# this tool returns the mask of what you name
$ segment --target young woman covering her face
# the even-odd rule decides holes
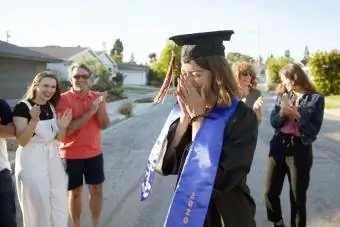
[[[65,130],[72,118],[72,114],[70,110],[65,111],[64,113],[57,117],[55,111],[55,107],[60,95],[60,87],[56,76],[50,72],[41,72],[35,76],[26,93],[23,100],[15,106],[13,114],[13,119],[16,129],[16,136],[19,146],[16,153],[16,160],[15,173],[19,203],[22,210],[24,226],[45,227],[50,227],[55,226],[66,227],[68,220],[67,191],[67,177],[60,158],[58,154],[58,144],[56,140],[65,137]]]
[[[234,63],[232,67],[233,73],[239,86],[241,98],[243,102],[244,102],[253,109],[257,117],[259,123],[261,122],[262,118],[262,108],[263,102],[262,98],[261,93],[256,87],[257,87],[256,75],[252,64],[247,62],[236,62],[238,63]]]
[[[178,181],[172,202],[164,226],[197,226],[218,227],[227,226],[250,227],[254,226],[255,205],[246,182],[247,175],[251,166],[257,141],[258,127],[256,116],[243,102],[239,102],[239,89],[231,70],[224,56],[223,40],[229,40],[233,31],[192,34],[169,38],[182,47],[181,66],[182,75],[178,78],[177,95],[177,101],[150,155],[144,183],[142,189],[142,200],[148,197],[151,187],[154,167],[163,175],[178,175]]]
[[[270,148],[268,160],[267,180],[265,197],[268,217],[270,221],[274,222],[274,226],[285,226],[281,212],[280,197],[286,173],[290,184],[291,222],[292,227],[306,227],[306,195],[309,183],[310,175],[310,171],[312,164],[312,144],[316,139],[322,125],[324,109],[324,97],[318,93],[301,67],[296,64],[288,64],[280,71],[281,83],[278,89],[278,95],[276,103],[270,117],[271,124],[275,131],[274,135],[270,143]]]

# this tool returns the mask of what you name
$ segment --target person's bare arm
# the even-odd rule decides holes
[[[33,119],[28,122],[27,118],[21,117],[14,117],[13,120],[16,130],[16,139],[19,145],[24,146],[27,144],[32,137],[34,133],[38,121],[34,120]]]
[[[77,131],[88,122],[91,118],[97,111],[98,107],[97,108],[93,107],[90,107],[92,108],[83,115],[80,118],[72,120],[70,124],[67,128],[66,131],[66,135],[70,135]]]
[[[13,123],[10,123],[6,125],[0,125],[0,137],[6,138],[7,137],[14,137],[15,135],[15,128]]]
[[[104,129],[108,127],[110,123],[110,121],[105,105],[105,103],[101,103],[97,113],[97,115],[99,123],[101,129]]]

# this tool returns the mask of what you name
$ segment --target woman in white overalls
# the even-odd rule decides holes
[[[13,120],[16,127],[16,137],[19,145],[16,155],[15,175],[19,202],[22,212],[24,227],[66,227],[68,222],[67,185],[67,177],[61,160],[58,153],[58,143],[57,139],[61,139],[66,134],[65,130],[71,121],[72,115],[71,110],[67,110],[62,115],[57,117],[54,108],[60,96],[60,89],[57,77],[50,72],[41,72],[35,76],[25,95],[23,100],[18,103],[14,109],[13,114]]]

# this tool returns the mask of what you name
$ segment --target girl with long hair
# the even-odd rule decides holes
[[[270,149],[268,159],[267,179],[266,186],[265,199],[268,219],[273,222],[276,227],[285,227],[282,215],[280,197],[285,177],[287,174],[290,185],[291,223],[292,227],[306,227],[306,199],[313,159],[312,150],[312,144],[316,139],[322,125],[324,109],[324,97],[318,93],[300,66],[296,64],[288,64],[279,71],[281,82],[278,88],[277,100],[271,113],[270,120],[272,126],[275,130],[274,135],[270,142]]]
[[[155,170],[164,175],[178,175],[177,185],[164,226],[217,227],[227,226],[248,227],[255,227],[255,204],[246,181],[247,175],[251,166],[257,141],[258,127],[256,116],[252,110],[239,100],[239,89],[225,56],[223,40],[230,40],[233,31],[214,32],[193,34],[177,36],[171,38],[177,45],[182,46],[181,65],[181,75],[178,79],[177,94],[177,102],[174,106],[149,157],[146,174],[142,187],[142,200],[146,199],[150,192]],[[160,100],[166,95],[163,91],[156,101]],[[167,76],[166,82],[172,81]]]
[[[13,113],[13,119],[16,129],[16,138],[19,145],[16,154],[15,173],[18,197],[23,216],[23,222],[25,227],[66,227],[68,220],[67,189],[67,177],[61,160],[59,156],[58,144],[57,140],[61,139],[65,136],[66,128],[69,124],[73,115],[70,110],[66,110],[62,115],[56,116],[55,107],[60,97],[60,89],[57,76],[48,71],[37,73],[22,100],[15,107]]]

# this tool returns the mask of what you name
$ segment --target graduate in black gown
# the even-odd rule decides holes
[[[193,159],[187,158],[194,141],[198,140],[200,130],[208,130],[202,128],[203,122],[210,117],[209,112],[217,108],[227,110],[232,104],[232,100],[237,100],[239,96],[238,86],[230,67],[225,57],[223,40],[229,41],[233,31],[220,31],[219,32],[201,33],[170,37],[177,45],[182,46],[181,63],[181,75],[177,81],[177,99],[180,110],[180,115],[170,126],[167,133],[167,144],[157,163],[160,172],[164,175],[178,175],[177,191],[194,184],[202,178],[207,177],[207,181],[211,181],[212,189],[208,196],[208,205],[204,221],[200,224],[190,224],[189,219],[183,219],[183,222],[188,222],[185,226],[228,227],[252,227],[256,226],[254,218],[256,207],[249,188],[246,182],[251,166],[257,142],[258,132],[258,123],[254,111],[242,102],[237,102],[234,110],[226,125],[222,125],[222,131],[218,132],[213,130],[210,131],[211,139],[221,140],[220,153],[216,166],[217,171],[212,175],[206,176],[207,172],[202,171],[201,175],[191,178],[188,172],[189,178],[183,176],[182,171],[192,162],[198,161],[202,163],[211,160],[216,151],[211,148],[200,151],[210,153],[201,156],[197,155]],[[193,189],[198,192],[205,187]],[[191,201],[188,208],[195,207],[195,205],[190,206]],[[185,213],[189,215],[190,208]],[[181,200],[179,197],[176,203]],[[186,200],[185,195],[182,200]],[[182,226],[180,222],[177,226]],[[198,172],[202,170],[197,168]],[[201,164],[197,166],[205,166]]]

